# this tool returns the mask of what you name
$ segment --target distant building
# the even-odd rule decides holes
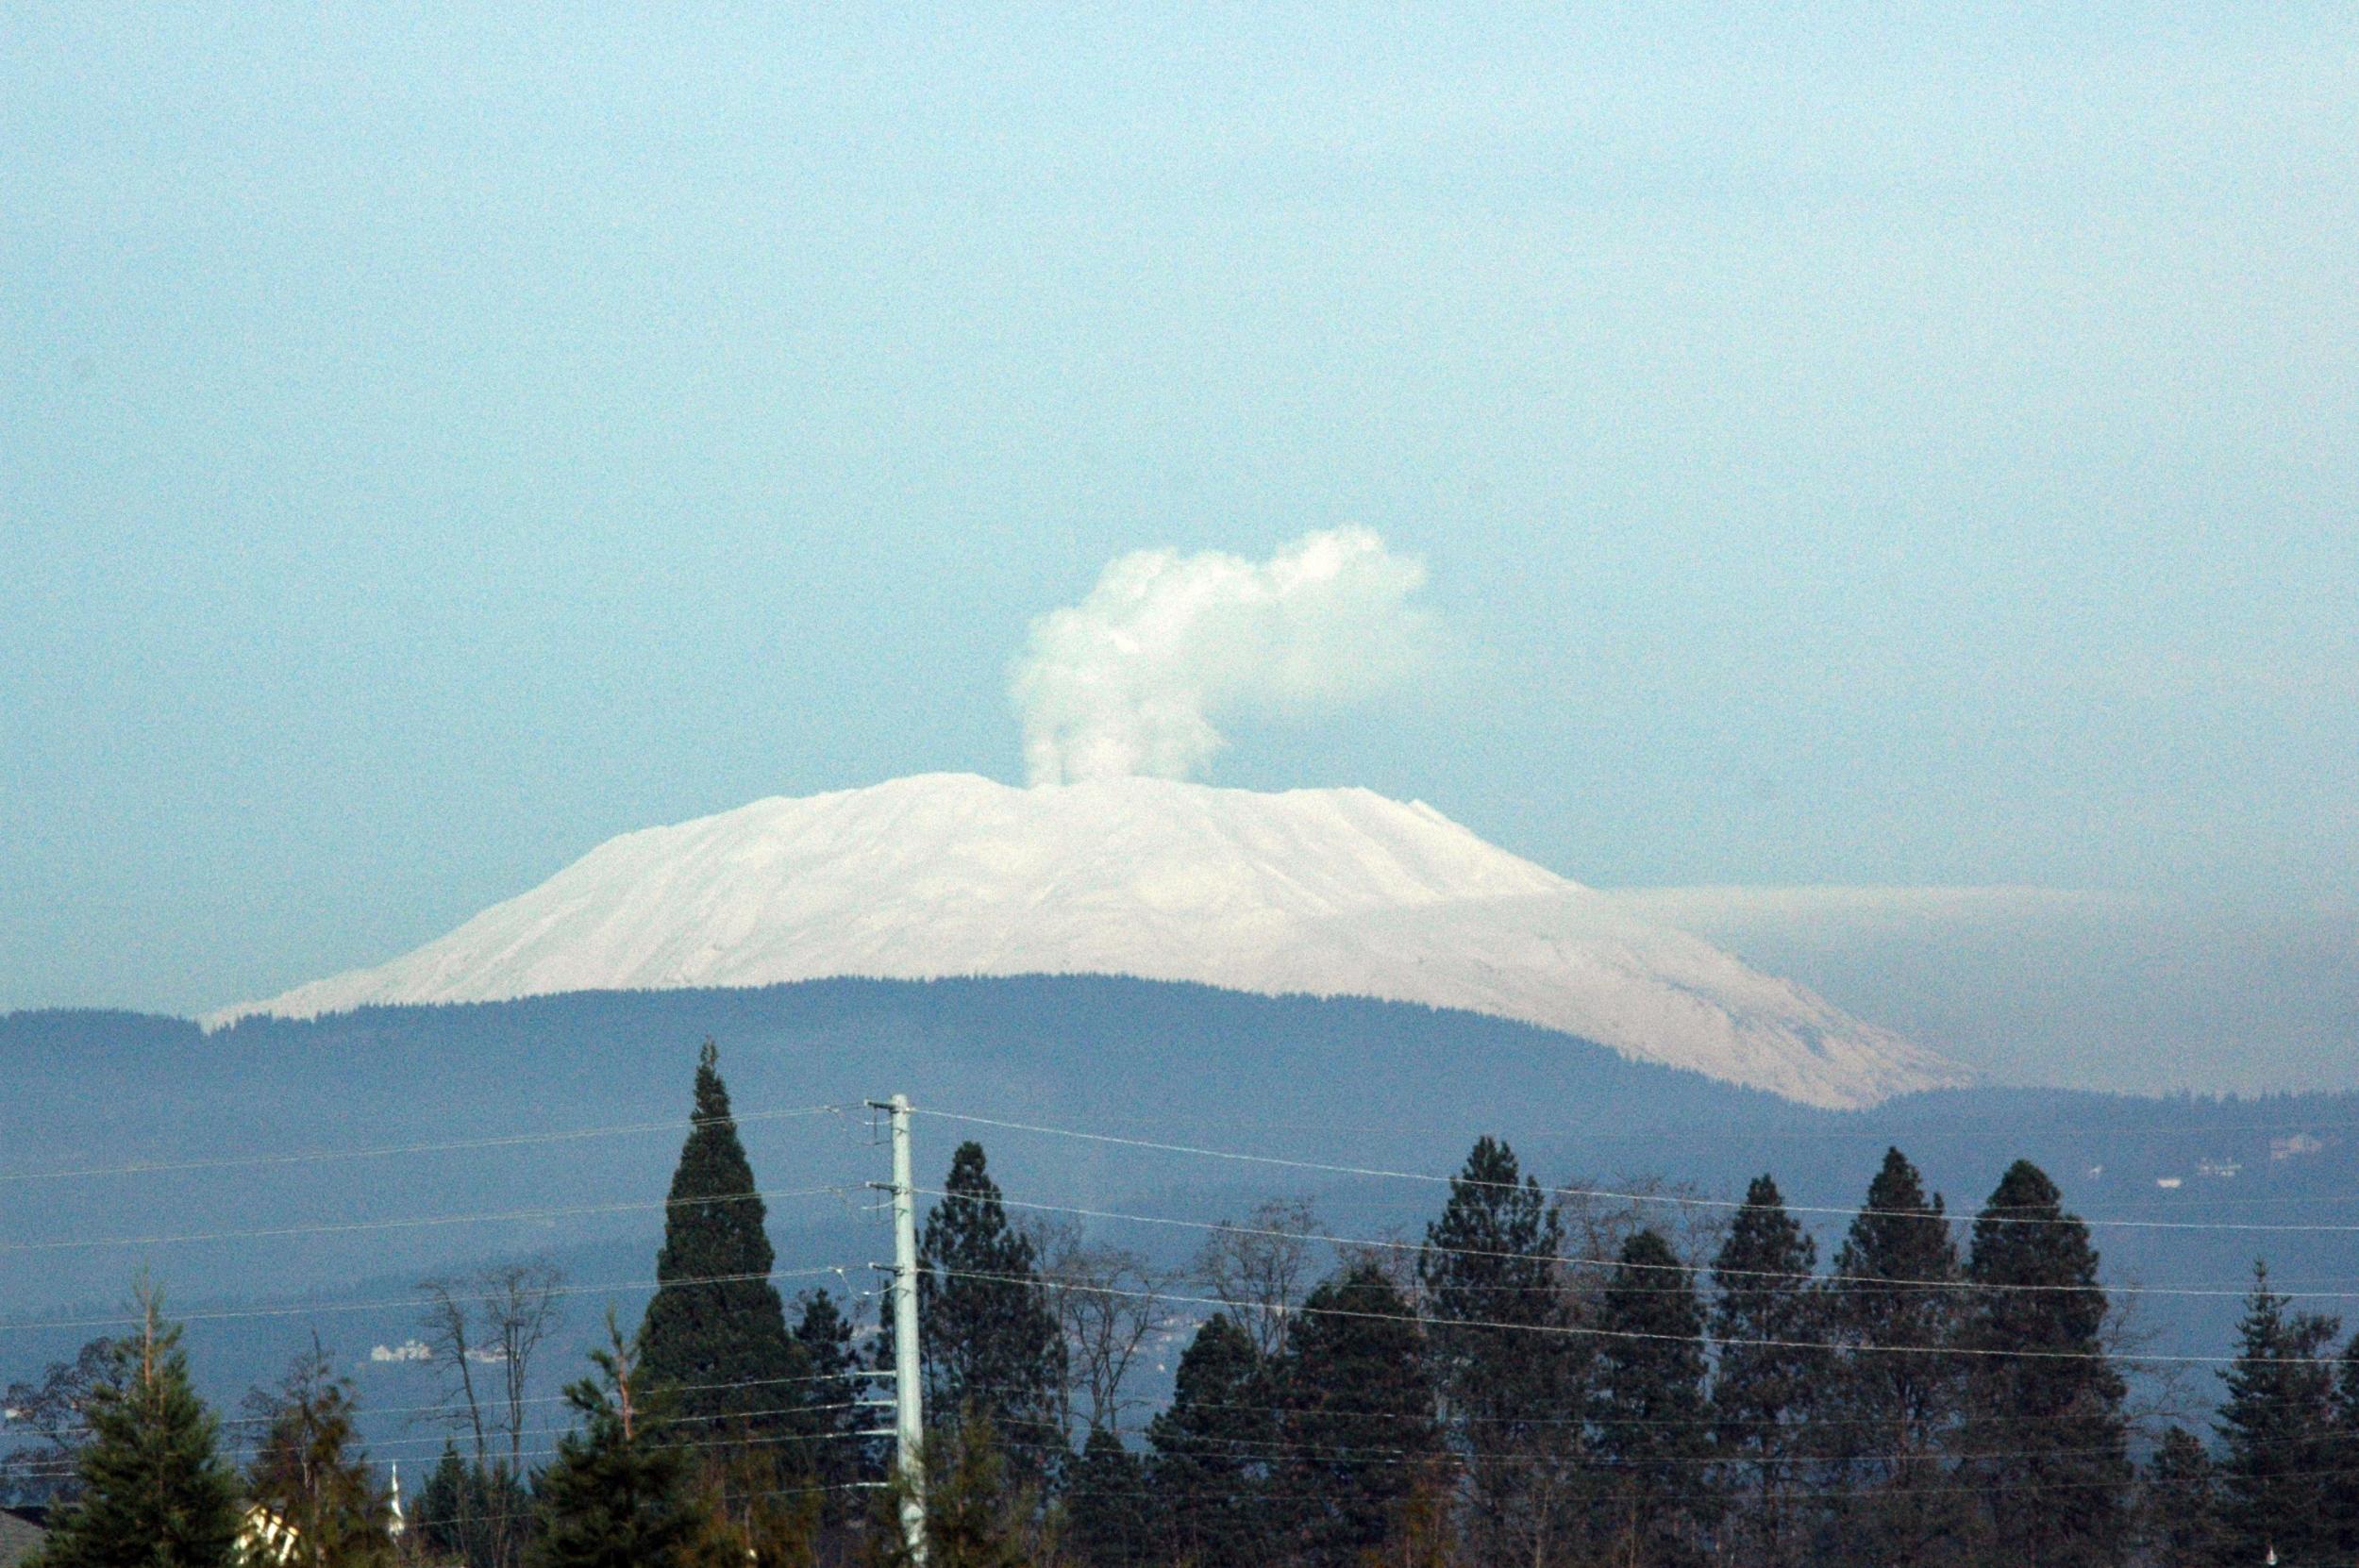
[[[259,1504],[249,1504],[246,1508],[239,1543],[245,1563],[278,1565],[291,1562],[298,1543],[297,1531],[277,1514]]]
[[[2320,1140],[2305,1133],[2297,1133],[2272,1139],[2270,1144],[2270,1159],[2279,1161],[2314,1155],[2321,1151],[2323,1144]]]

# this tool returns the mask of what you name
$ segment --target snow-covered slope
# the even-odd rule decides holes
[[[1502,1015],[1599,1042],[1622,1052],[1827,1106],[1861,1106],[1906,1090],[1964,1081],[1951,1064],[1683,933],[1642,921],[1612,899],[1491,845],[1432,809],[1350,789],[1263,793],[1140,777],[1024,790],[964,775],[936,775],[800,799],[781,799],[611,840],[544,883],[404,957],[216,1014],[216,1025],[253,1011],[301,1017],[369,1004],[481,1001],[580,990],[746,986],[834,976],[901,977],[1103,972],[1271,993],[1354,994]]]

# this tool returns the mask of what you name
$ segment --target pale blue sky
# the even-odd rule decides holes
[[[1349,782],[1428,800],[1488,836],[1591,883],[2031,883],[2300,909],[2349,898],[2359,868],[2359,14],[2344,7],[1812,8],[1813,21],[1587,8],[1193,9],[1190,20],[978,8],[786,17],[774,8],[222,7],[223,16],[79,5],[0,12],[0,1007],[97,1002],[193,1010],[393,955],[629,827],[929,768],[1022,776],[1003,681],[1029,615],[1078,597],[1114,553],[1156,543],[1260,554],[1310,529],[1359,523],[1421,556],[1464,658],[1423,699],[1303,727],[1243,727],[1214,776],[1250,787]]]

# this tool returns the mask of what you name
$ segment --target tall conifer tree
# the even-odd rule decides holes
[[[1928,1196],[1916,1168],[1896,1148],[1889,1149],[1837,1256],[1827,1296],[1832,1337],[1847,1350],[1837,1386],[1841,1405],[1831,1429],[1849,1490],[1841,1518],[1845,1550],[1854,1557],[1930,1568],[1960,1559],[1966,1548],[1970,1515],[1946,1471],[1945,1452],[1960,1416],[1959,1368],[1953,1354],[1960,1309],[1957,1250],[1940,1196]]]
[[[970,1406],[956,1425],[929,1429],[927,1461],[926,1526],[927,1568],[1032,1568],[1057,1560],[1033,1489],[1013,1476],[990,1416]],[[879,1568],[915,1568],[895,1513],[903,1494],[896,1484],[879,1494],[880,1507],[868,1536],[869,1560]]]
[[[1130,1568],[1154,1561],[1157,1542],[1144,1466],[1114,1433],[1102,1426],[1093,1428],[1074,1468],[1067,1506],[1070,1523],[1066,1541],[1073,1553],[1090,1568]]]
[[[2338,1550],[2359,1560],[2359,1335],[2355,1335],[2343,1350],[2336,1371],[2334,1455],[2331,1468],[2338,1472],[2334,1488],[2334,1520]]]
[[[970,1142],[955,1150],[943,1198],[928,1215],[920,1242],[921,1340],[930,1408],[946,1415],[970,1409],[989,1418],[1008,1450],[1009,1461],[1021,1476],[1038,1476],[1046,1467],[1046,1456],[1064,1443],[1057,1413],[1065,1352],[1062,1331],[1042,1287],[1032,1243],[1009,1226],[999,1189],[989,1175],[982,1145]]]
[[[693,1123],[671,1185],[663,1243],[656,1265],[659,1287],[639,1330],[639,1375],[646,1385],[675,1389],[678,1415],[711,1440],[731,1430],[776,1433],[795,1424],[774,1412],[798,1402],[809,1361],[789,1334],[780,1293],[770,1278],[776,1258],[764,1229],[766,1211],[734,1123],[712,1042],[702,1046],[694,1080]]]
[[[1771,1176],[1755,1177],[1714,1264],[1715,1301],[1710,1326],[1720,1346],[1712,1394],[1719,1452],[1734,1465],[1738,1533],[1748,1540],[1748,1560],[1774,1568],[1799,1561],[1804,1543],[1807,1469],[1812,1449],[1810,1419],[1818,1407],[1832,1362],[1818,1344],[1825,1340],[1824,1298],[1815,1287],[1815,1245],[1788,1210]]]
[[[1355,1564],[1391,1536],[1429,1466],[1443,1455],[1420,1327],[1410,1304],[1375,1264],[1363,1262],[1322,1283],[1306,1298],[1281,1367],[1285,1464],[1277,1488],[1291,1498],[1282,1508],[1311,1568]]]
[[[178,1326],[161,1321],[161,1297],[142,1280],[137,1291],[142,1328],[114,1346],[113,1363],[84,1407],[91,1438],[76,1460],[82,1490],[78,1501],[58,1517],[41,1560],[45,1568],[234,1568],[242,1523],[237,1478],[218,1451],[218,1424],[192,1387]]]
[[[1561,1547],[1573,1529],[1584,1462],[1581,1428],[1564,1415],[1580,1408],[1585,1348],[1570,1335],[1530,1331],[1564,1327],[1571,1319],[1558,1275],[1564,1235],[1561,1218],[1507,1144],[1485,1136],[1476,1143],[1438,1220],[1430,1225],[1418,1262],[1436,1381],[1452,1419],[1455,1444],[1467,1469],[1466,1523],[1476,1555],[1485,1560],[1544,1559]]]
[[[1598,1532],[1611,1543],[1611,1560],[1661,1565],[1700,1562],[1711,1505],[1704,1467],[1712,1453],[1711,1415],[1705,1398],[1704,1319],[1690,1273],[1658,1232],[1644,1228],[1627,1239],[1600,1304],[1598,1373],[1592,1409],[1598,1454],[1610,1466],[1611,1489],[1602,1500]]]
[[[1967,1279],[1973,1287],[1962,1331],[1967,1397],[1965,1477],[1983,1491],[1982,1534],[1999,1558],[2036,1568],[2107,1568],[2122,1560],[2128,1545],[2130,1466],[2123,1405],[2126,1385],[2106,1356],[2103,1334],[2109,1309],[2085,1225],[2062,1209],[2060,1190],[2036,1165],[2018,1159],[2005,1173],[1973,1227]]]
[[[2155,1568],[2217,1568],[2222,1560],[2223,1538],[2218,1520],[2215,1466],[2201,1441],[2183,1426],[2174,1426],[2167,1430],[2149,1464],[2144,1479],[2141,1532],[2145,1559]]]
[[[335,1376],[326,1356],[315,1343],[311,1352],[297,1360],[279,1388],[253,1401],[252,1408],[264,1424],[264,1434],[249,1473],[250,1497],[293,1533],[295,1568],[389,1568],[394,1560],[389,1496],[376,1481],[364,1453],[357,1452],[356,1409],[349,1381]]]
[[[1170,1558],[1207,1563],[1249,1561],[1263,1539],[1263,1516],[1259,1501],[1274,1460],[1275,1395],[1252,1339],[1226,1313],[1216,1312],[1201,1325],[1179,1361],[1172,1402],[1149,1422],[1148,1440],[1153,1452],[1148,1470],[1161,1516],[1157,1532]]]
[[[806,1402],[810,1411],[807,1433],[811,1439],[811,1477],[822,1485],[840,1486],[857,1480],[863,1466],[857,1433],[870,1425],[874,1410],[856,1408],[865,1383],[857,1376],[858,1365],[852,1347],[852,1324],[841,1312],[831,1293],[815,1289],[801,1295],[794,1336],[809,1366]],[[841,1520],[852,1508],[849,1493],[833,1493],[827,1496],[828,1517]]]
[[[530,1568],[685,1568],[707,1560],[711,1520],[694,1493],[689,1451],[680,1445],[677,1428],[664,1437],[656,1394],[645,1384],[620,1332],[609,1317],[611,1348],[593,1352],[603,1379],[580,1381],[566,1389],[567,1399],[586,1426],[561,1438],[554,1462],[537,1478],[543,1528],[527,1555]]]
[[[2283,1561],[2305,1562],[2325,1557],[2334,1547],[2334,1380],[2329,1359],[2339,1324],[2332,1318],[2287,1311],[2289,1301],[2268,1289],[2267,1266],[2256,1263],[2253,1288],[2239,1326],[2238,1359],[2220,1374],[2228,1390],[2216,1424],[2223,1450],[2220,1462],[2221,1515],[2231,1560],[2259,1561],[2272,1548]]]

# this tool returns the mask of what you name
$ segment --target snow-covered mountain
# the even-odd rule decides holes
[[[1643,920],[1612,898],[1491,845],[1431,809],[1349,788],[1266,793],[1139,777],[1020,790],[970,775],[931,775],[798,799],[775,798],[699,820],[615,837],[545,882],[406,956],[215,1014],[214,1025],[254,1012],[304,1017],[367,1005],[494,1000],[582,990],[750,986],[845,975],[899,978],[1097,973],[1188,981],[1270,994],[1361,995],[1502,1015],[1814,1104],[1843,1107],[1966,1079],[1951,1063],[1684,933]]]

